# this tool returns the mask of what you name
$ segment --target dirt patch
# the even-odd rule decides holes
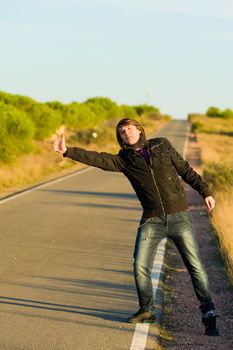
[[[220,336],[216,337],[204,336],[204,328],[201,322],[201,314],[199,308],[199,303],[195,297],[190,278],[185,268],[181,259],[173,245],[169,244],[166,261],[168,266],[165,284],[166,284],[165,303],[166,307],[169,307],[169,312],[165,311],[162,328],[164,332],[168,332],[170,341],[163,337],[161,339],[161,345],[167,349],[172,350],[180,350],[184,349],[191,350],[233,350],[233,290],[225,271],[224,265],[219,252],[218,243],[212,227],[210,218],[201,196],[187,185],[186,189],[192,215],[194,220],[196,232],[199,243],[202,260],[206,268],[209,279],[212,292],[213,301],[215,302],[217,314],[221,317],[218,318],[218,327],[220,331]],[[201,173],[200,162],[200,152],[194,135],[191,135],[188,147],[188,154],[187,159],[193,168],[199,173]]]

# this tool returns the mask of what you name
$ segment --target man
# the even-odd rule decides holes
[[[129,180],[134,189],[143,208],[143,212],[136,238],[134,254],[134,274],[140,309],[127,320],[131,323],[153,323],[155,319],[155,313],[153,291],[151,279],[151,269],[158,244],[165,237],[170,238],[175,244],[190,275],[196,296],[199,301],[202,314],[202,321],[205,327],[205,335],[217,335],[215,307],[211,297],[207,275],[200,259],[198,245],[195,235],[191,215],[189,211],[183,187],[180,181],[179,176],[187,183],[201,194],[209,211],[213,210],[215,202],[209,191],[207,184],[203,180],[177,152],[166,138],[157,138],[146,140],[144,129],[137,121],[125,117],[118,124],[116,128],[116,137],[121,148],[117,156],[109,153],[91,151],[76,147],[66,147],[64,137],[54,143],[54,151],[61,153],[66,157],[104,170],[122,172]]]

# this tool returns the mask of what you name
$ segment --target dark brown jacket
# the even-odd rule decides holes
[[[117,155],[101,152],[90,151],[76,147],[68,147],[64,156],[83,163],[109,171],[122,172],[129,180],[134,189],[143,208],[143,217],[161,216],[184,210],[188,208],[184,190],[179,176],[194,189],[196,190],[205,198],[211,194],[206,183],[190,166],[188,162],[183,159],[166,138],[155,138],[147,141],[147,146],[150,157],[150,166],[146,161],[144,157],[132,149],[121,149]]]

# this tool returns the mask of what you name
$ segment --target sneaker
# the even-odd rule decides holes
[[[135,313],[135,314],[128,318],[128,322],[131,323],[154,323],[156,319],[156,315],[149,310],[141,309],[140,310]]]
[[[216,318],[219,317],[215,314],[214,310],[211,310],[207,312],[202,316],[202,321],[205,327],[205,335],[212,336],[218,336],[219,334],[219,332],[217,328],[216,327]]]

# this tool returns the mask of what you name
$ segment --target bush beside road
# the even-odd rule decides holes
[[[192,116],[190,121],[197,136],[197,141],[200,148],[201,159],[202,163],[203,175],[209,184],[216,198],[216,206],[212,216],[212,222],[215,228],[219,243],[221,253],[226,266],[231,282],[233,284],[233,239],[231,227],[233,226],[233,220],[232,216],[233,206],[233,160],[232,156],[233,146],[233,118],[227,119],[222,117]]]

